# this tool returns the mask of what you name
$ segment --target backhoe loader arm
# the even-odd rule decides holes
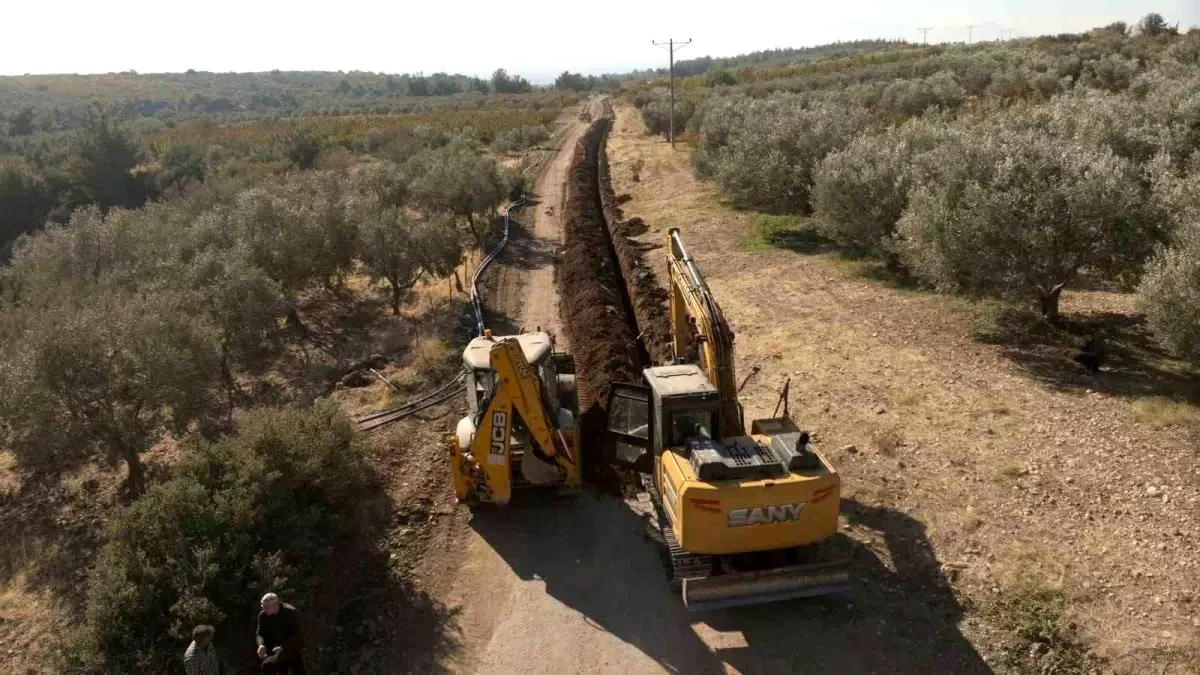
[[[674,357],[677,362],[685,358],[689,318],[694,324],[699,343],[700,367],[712,384],[717,388],[721,403],[721,428],[723,437],[744,435],[744,425],[741,406],[738,401],[733,350],[734,334],[695,263],[686,252],[678,228],[670,228],[668,235],[668,265],[670,282],[669,315]]]
[[[490,363],[496,375],[497,392],[505,392],[541,450],[548,457],[553,457],[564,451],[569,452],[565,445],[556,445],[555,440],[557,428],[556,420],[537,374],[527,361],[516,339],[502,340],[490,353]]]
[[[511,443],[514,414],[519,415],[538,449],[567,472],[569,480],[577,477],[580,469],[571,453],[569,443],[562,435],[537,373],[527,361],[516,338],[499,341],[490,351],[489,359],[495,378],[490,396],[483,401],[478,427],[469,446],[470,458],[464,457],[461,448],[457,448],[452,461],[474,464],[470,470],[455,470],[456,493],[462,496],[474,489],[488,492],[487,501],[503,504],[508,502],[512,493]]]

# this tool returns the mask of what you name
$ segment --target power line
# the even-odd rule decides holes
[[[929,27],[921,27],[917,29],[922,32],[923,38],[923,44],[927,46],[927,38],[928,32],[933,28]]]
[[[674,60],[674,52],[677,48],[681,49],[693,41],[689,38],[686,42],[676,43],[673,39],[669,39],[666,43],[653,41],[652,44],[660,47],[667,46],[669,50],[670,106],[669,133],[669,139],[673,149],[675,146],[675,128],[674,130],[675,112],[674,76],[673,72]]]

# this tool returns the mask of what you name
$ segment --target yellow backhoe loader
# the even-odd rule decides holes
[[[581,488],[581,456],[575,436],[577,409],[572,358],[568,355],[555,352],[552,335],[541,331],[494,338],[489,330],[469,343],[464,352],[467,388],[468,415],[459,421],[454,438],[450,440],[453,483],[457,499],[472,503],[508,504],[514,490],[530,486],[557,486],[565,492]]]
[[[784,417],[754,420],[747,435],[735,378],[732,330],[675,228],[668,233],[669,307],[675,364],[646,368],[641,385],[615,385],[610,395],[608,431],[619,457],[653,456],[652,475],[642,477],[646,492],[641,498],[652,507],[652,519],[668,553],[673,584],[677,585],[688,610],[704,610],[839,592],[849,588],[848,563],[844,560],[818,560],[828,553],[813,545],[827,539],[837,531],[841,480],[833,465],[812,446],[808,433],[799,430],[784,410]],[[698,363],[687,363],[688,323],[693,324],[698,340]]]

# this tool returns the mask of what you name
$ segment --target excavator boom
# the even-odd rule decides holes
[[[698,342],[699,366],[721,395],[721,414],[722,428],[726,435],[740,435],[744,433],[743,413],[736,394],[736,379],[733,348],[734,334],[723,313],[683,243],[678,228],[670,228],[668,264],[670,278],[669,311],[674,357],[677,363],[688,360],[688,338],[693,328]]]

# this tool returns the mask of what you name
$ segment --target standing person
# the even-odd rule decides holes
[[[213,642],[215,631],[212,625],[198,625],[192,630],[193,640],[186,651],[183,659],[186,675],[220,675],[219,662]]]
[[[256,634],[257,654],[262,661],[262,672],[296,675],[305,675],[302,652],[303,643],[300,631],[299,614],[295,607],[281,602],[275,593],[268,593],[261,598]]]

